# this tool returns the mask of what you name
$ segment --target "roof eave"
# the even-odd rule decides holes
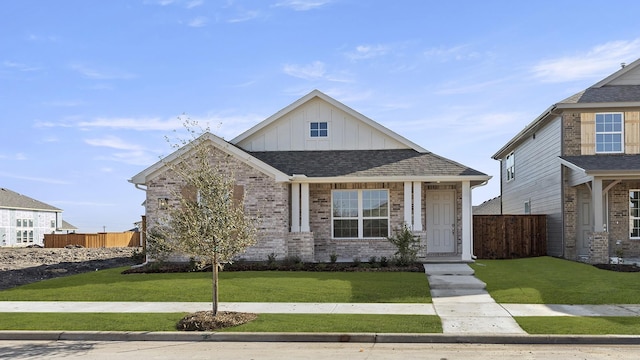
[[[521,131],[517,134],[493,155],[492,158],[496,160],[500,160],[505,154],[509,152],[526,137],[530,136],[530,134],[534,132],[552,115],[558,104],[554,104],[548,108]]]
[[[605,108],[619,108],[640,107],[640,101],[634,101],[632,102],[606,102],[584,103],[559,103],[555,105],[559,109],[582,109]]]
[[[308,177],[304,175],[294,175],[289,179],[293,182],[302,183],[359,183],[382,182],[403,182],[407,181],[439,183],[468,181],[477,182],[485,182],[490,180],[493,176],[485,175],[454,175],[438,176],[434,175],[418,176],[362,176],[364,177],[352,176],[322,177]]]

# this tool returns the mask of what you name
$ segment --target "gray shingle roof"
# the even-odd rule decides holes
[[[618,171],[629,172],[640,172],[640,155],[618,154],[610,154],[606,155],[593,155],[571,156],[562,156],[561,159],[571,163],[578,167],[583,169],[588,172],[590,171],[603,172],[611,171],[612,172]]]
[[[26,196],[15,192],[5,188],[0,188],[0,208],[21,209],[54,211],[58,212],[63,210],[60,209],[42,202]]]
[[[248,152],[253,156],[283,172],[288,175],[305,175],[309,177],[336,177],[341,176],[364,177],[387,176],[486,176],[486,174],[439,156],[432,153],[421,153],[411,149],[400,149],[396,150],[343,150],[321,151],[286,151]]]
[[[608,86],[589,88],[578,93],[560,102],[562,103],[590,103],[613,102],[635,102],[640,101],[640,85],[616,85],[614,86]]]

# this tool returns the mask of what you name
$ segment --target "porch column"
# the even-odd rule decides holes
[[[462,245],[462,250],[461,259],[467,261],[471,261],[473,252],[473,233],[472,229],[473,225],[472,208],[472,196],[471,192],[470,181],[463,181],[462,184]]]
[[[603,209],[603,191],[602,178],[594,177],[592,184],[592,201],[593,205],[594,227],[594,232],[604,232]]]
[[[404,182],[404,221],[409,229],[413,230],[412,213],[412,182]]]
[[[422,194],[421,196],[422,182],[413,182],[413,231],[423,231],[422,218],[422,214],[421,210],[422,206]]]
[[[291,186],[291,232],[300,232],[300,184],[296,183],[292,183]]]
[[[301,222],[300,232],[310,232],[309,215],[310,208],[309,201],[309,183],[301,183]]]

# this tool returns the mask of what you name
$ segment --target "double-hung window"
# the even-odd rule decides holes
[[[640,190],[634,189],[629,191],[629,226],[630,238],[640,239]]]
[[[310,125],[310,137],[314,138],[315,137],[328,137],[328,123],[326,122],[311,122]]]
[[[506,180],[509,181],[513,180],[515,177],[515,161],[514,154],[513,152],[506,156]]]
[[[623,152],[623,132],[624,122],[622,113],[598,113],[595,118],[596,136],[596,153],[619,153]]]
[[[336,190],[332,192],[332,232],[334,238],[372,238],[387,237],[389,234],[389,194],[387,190]]]

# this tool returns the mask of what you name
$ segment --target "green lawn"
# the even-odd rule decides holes
[[[347,333],[351,332],[406,333],[442,333],[439,317],[435,316],[385,315],[353,315],[331,314],[305,315],[275,314],[259,314],[257,319],[249,323],[237,327],[221,330],[228,332],[334,332]],[[186,314],[182,313],[65,313],[0,313],[1,322],[0,330],[37,330],[96,331],[176,331],[176,324]]]
[[[549,257],[532,258],[509,260],[479,260],[472,266],[478,278],[487,283],[487,289],[495,300],[500,303],[570,304],[631,304],[640,303],[640,273],[626,273],[602,270],[586,264]]]
[[[427,303],[431,301],[427,279],[423,273],[395,272],[283,272],[274,271],[254,272],[224,272],[220,272],[220,302],[308,302]],[[123,268],[116,268],[43,281],[6,290],[0,291],[0,301],[127,301],[206,302],[211,301],[211,273],[134,274],[122,275]]]
[[[606,335],[610,334],[625,335],[640,335],[640,317],[516,317],[515,319],[522,328],[530,334],[548,334],[571,335]]]

